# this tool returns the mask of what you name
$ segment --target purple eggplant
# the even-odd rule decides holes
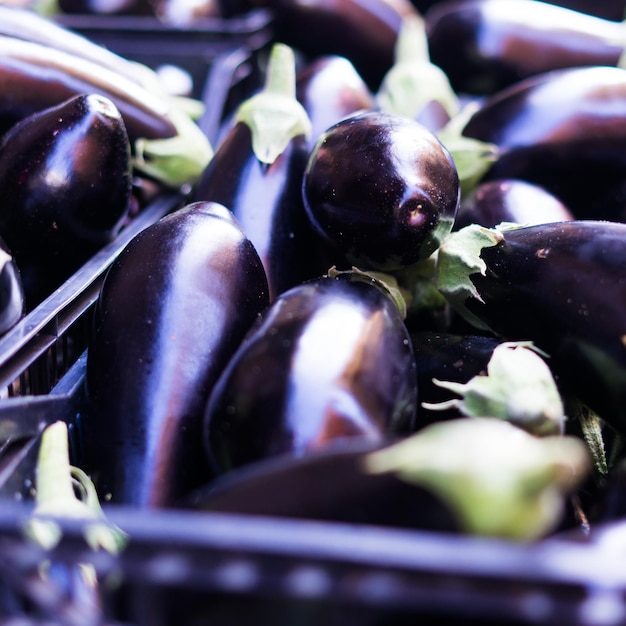
[[[189,506],[196,509],[253,515],[339,521],[345,523],[418,528],[487,536],[516,541],[537,540],[558,529],[564,518],[566,497],[575,491],[589,471],[588,449],[580,439],[569,436],[536,437],[511,424],[498,419],[474,417],[457,419],[430,425],[408,437],[374,446],[355,441],[341,448],[321,450],[300,458],[278,458],[262,461],[222,477],[192,495]]]
[[[492,335],[475,333],[458,334],[454,333],[419,330],[409,330],[416,361],[417,381],[420,402],[416,413],[415,428],[417,430],[432,422],[458,418],[462,415],[456,407],[435,412],[424,408],[423,403],[433,404],[447,401],[451,397],[449,391],[435,384],[433,379],[466,383],[475,376],[484,375],[487,370],[487,365],[496,347],[501,344],[502,340]]]
[[[476,326],[509,340],[531,341],[548,355],[548,362],[563,393],[579,399],[622,434],[626,432],[626,282],[626,224],[606,221],[576,220],[501,230],[470,226],[452,234],[438,251],[437,285],[455,309]]]
[[[0,4],[0,35],[12,37],[65,52],[101,65],[130,79],[134,82],[142,82],[145,77],[146,67],[138,67],[136,63],[130,61],[62,24],[31,9],[9,4]],[[118,0],[110,0],[108,4],[113,4]]]
[[[276,517],[375,525],[388,527],[436,530],[442,532],[461,532],[461,526],[453,513],[439,497],[428,490],[411,484],[392,473],[371,474],[367,471],[366,462],[369,454],[381,448],[383,443],[350,441],[340,448],[328,448],[310,453],[301,457],[284,457],[267,459],[229,473],[193,493],[185,504],[190,509],[236,514],[259,515]]]
[[[454,224],[454,231],[474,223],[489,228],[495,227],[503,222],[508,222],[527,225],[574,220],[573,214],[556,196],[539,186],[522,180],[508,179],[482,182],[467,196],[462,199]]]
[[[202,444],[202,414],[209,394],[217,378],[250,327],[268,303],[267,281],[258,254],[227,209],[216,203],[192,203],[182,207],[145,229],[128,244],[108,271],[96,306],[93,336],[88,346],[86,380],[86,413],[82,421],[83,466],[91,473],[100,494],[109,494],[112,502],[151,507],[173,506],[187,492],[207,480],[206,460]]]
[[[429,256],[451,230],[460,199],[459,177],[451,155],[431,131],[410,118],[378,111],[367,111],[354,114],[335,124],[319,137],[309,158],[303,180],[302,191],[307,214],[317,232],[353,264],[365,270],[395,270],[412,264]]]
[[[301,183],[308,157],[311,127],[307,112],[295,96],[295,59],[292,49],[282,44],[275,44],[268,63],[266,82],[263,88],[240,105],[230,130],[217,146],[214,154],[193,193],[194,201],[217,201],[231,210],[242,228],[254,245],[264,265],[270,289],[270,299],[305,280],[321,275],[330,267],[305,214],[301,192]]]
[[[415,410],[417,394],[415,362],[407,331],[399,311],[387,293],[370,282],[348,279],[342,274],[337,277],[325,276],[297,286],[280,296],[264,314],[229,363],[211,393],[204,417],[204,439],[215,473],[222,473],[273,456],[302,456],[311,451],[341,443],[348,438],[380,443],[394,433],[409,432]]]
[[[318,137],[330,127],[342,119],[362,110],[372,110],[377,108],[375,97],[351,61],[345,57],[337,55],[323,55],[305,64],[296,74],[296,96],[305,108],[311,123],[309,150],[312,150]]]
[[[0,234],[6,242],[21,272],[27,308],[32,308],[45,298],[105,244],[114,239],[129,212],[131,195],[131,170],[129,138],[119,110],[110,100],[95,94],[78,96],[28,117],[15,125],[0,139],[0,188],[4,199],[0,208]]]
[[[154,76],[147,80],[147,84],[127,75],[129,68],[137,67],[119,60],[125,70],[111,69],[110,56],[105,50],[101,63],[92,57],[93,47],[86,45],[84,56],[52,44],[0,34],[0,133],[6,132],[16,123],[29,116],[79,95],[98,94],[111,100],[120,111],[130,139],[134,169],[166,186],[178,188],[195,182],[212,156],[212,147],[205,133],[176,101],[153,86],[158,81]],[[136,76],[150,75],[150,70],[145,66]],[[72,47],[73,36],[69,34],[66,42]],[[57,34],[52,37],[57,40],[62,36]]]
[[[425,14],[431,60],[446,72],[456,92],[478,95],[491,94],[530,76],[561,68],[587,66],[616,65],[623,49],[622,21],[611,21],[547,2],[519,0],[450,0],[440,3]]]
[[[621,221],[625,218],[626,177],[626,68],[596,66],[558,70],[526,79],[482,101],[464,126],[462,132],[464,136],[495,144],[498,148],[498,156],[483,176],[483,180],[517,178],[539,185],[559,198],[578,219],[612,220]]]
[[[409,0],[223,0],[219,3],[226,18],[235,13],[244,13],[253,8],[261,7],[271,10],[274,17],[274,33],[276,40],[293,47],[311,59],[328,54],[335,54],[347,57],[355,66],[370,88],[375,91],[394,59],[394,47],[403,17],[417,12]]]
[[[8,247],[4,241],[0,237],[0,335],[5,333],[19,321],[24,313],[25,308],[24,299],[24,291],[20,272]]]

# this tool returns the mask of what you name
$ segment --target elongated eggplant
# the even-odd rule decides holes
[[[508,339],[531,341],[548,355],[548,361],[563,392],[581,400],[619,432],[626,433],[626,326],[626,224],[606,221],[577,220],[500,230],[469,226],[451,235],[438,251],[437,285],[452,305],[473,324]]]
[[[0,233],[10,249],[21,272],[27,308],[31,309],[46,297],[103,246],[117,235],[129,212],[131,195],[131,170],[129,138],[120,112],[110,100],[97,94],[77,96],[32,115],[13,126],[2,138],[0,145],[0,188],[3,199],[0,209]]]
[[[478,95],[491,94],[530,76],[552,70],[570,67],[616,65],[624,47],[623,27],[619,21],[611,21],[546,2],[518,0],[448,0],[429,10],[426,15],[429,46],[432,61],[443,69],[456,92]]]
[[[239,0],[222,0],[220,4],[224,15],[228,16],[237,13],[244,13],[255,7],[262,7],[271,10],[274,17],[275,39],[293,47],[311,59],[331,53],[347,57],[355,66],[372,91],[376,91],[384,74],[394,61],[394,48],[403,16],[417,12],[409,0]]]
[[[595,2],[591,3],[586,0],[550,0],[551,4],[557,5],[610,20],[619,21],[623,20],[626,15],[626,2],[623,0],[606,0],[602,2]]]
[[[24,313],[25,306],[24,301],[24,290],[20,272],[10,251],[4,240],[0,238],[0,334],[3,334],[15,325],[21,318]]]
[[[307,112],[295,96],[295,62],[293,50],[282,44],[274,44],[267,67],[266,82],[262,90],[243,102],[239,107],[232,127],[216,148],[215,153],[194,190],[193,197],[196,201],[216,201],[228,207],[257,250],[264,265],[270,289],[270,299],[303,281],[323,274],[329,267],[305,214],[301,192],[301,183],[308,156],[311,127]]]
[[[166,185],[176,187],[196,181],[212,155],[212,148],[207,137],[183,109],[166,96],[149,90],[120,73],[101,64],[50,46],[14,37],[0,35],[0,133],[6,132],[12,125],[32,114],[65,101],[74,96],[86,94],[99,94],[111,100],[121,112],[131,143],[134,168]]]
[[[297,286],[279,296],[250,333],[220,377],[207,404],[204,421],[204,439],[214,470],[219,474],[265,458],[280,455],[297,456],[354,437],[379,443],[392,433],[408,432],[414,415],[417,393],[414,357],[406,328],[398,310],[385,291],[368,282],[326,276]]]
[[[141,82],[150,71],[147,67],[140,66],[136,63],[131,62],[63,25],[32,10],[4,4],[0,6],[0,34],[43,45],[55,49],[61,50],[78,57],[83,58],[104,66],[137,82]]]
[[[345,57],[337,55],[323,55],[306,63],[296,74],[296,98],[303,104],[311,123],[309,149],[312,150],[318,137],[331,126],[344,118],[361,110],[372,110],[377,108],[375,97],[351,61]]]
[[[338,449],[321,450],[299,458],[270,459],[238,470],[215,481],[191,497],[190,506],[204,510],[415,528],[501,537],[517,541],[527,541],[544,537],[556,529],[564,517],[566,496],[576,490],[590,468],[586,446],[580,439],[569,436],[536,437],[511,424],[490,418],[459,418],[430,426],[402,440],[367,446],[358,441]]]
[[[383,447],[381,443],[350,441],[339,449],[329,448],[313,452],[301,457],[284,457],[267,459],[229,473],[193,493],[184,504],[191,509],[240,514],[267,515],[290,518],[366,524],[392,527],[435,530],[442,532],[461,532],[459,522],[445,503],[427,490],[407,483],[392,473],[368,474],[365,464],[368,454]]]
[[[152,507],[172,506],[187,492],[207,480],[206,460],[202,444],[202,415],[207,398],[217,378],[253,322],[268,303],[267,282],[260,259],[228,209],[216,203],[191,203],[173,212],[135,236],[108,271],[97,303],[93,336],[88,347],[86,381],[87,409],[82,424],[84,468],[91,473],[100,494],[109,494],[113,502]]]
[[[573,220],[574,216],[562,201],[542,187],[522,180],[507,179],[501,180],[485,181],[477,186],[469,195],[462,199],[456,217],[453,229],[458,230],[473,223],[492,229],[503,222],[508,222],[527,225]]]
[[[404,116],[377,111],[367,111],[354,114],[335,124],[319,137],[307,163],[302,185],[302,192],[307,214],[317,232],[352,263],[362,269],[391,271],[412,264],[429,256],[451,230],[460,199],[459,177],[451,155],[432,132],[417,122]]]
[[[483,180],[517,178],[540,185],[560,199],[577,219],[606,219],[620,221],[626,216],[624,205],[626,190],[626,69],[598,66],[557,70],[524,80],[483,101],[464,126],[462,135],[498,145],[498,156],[484,175]]]

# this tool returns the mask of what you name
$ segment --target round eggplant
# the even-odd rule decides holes
[[[451,230],[460,199],[459,177],[451,155],[434,134],[421,124],[407,117],[376,111],[367,111],[354,114],[335,124],[319,137],[308,161],[303,180],[302,190],[306,211],[316,231],[352,263],[363,269],[391,271],[410,265],[429,256]]]
[[[281,295],[265,313],[234,356],[214,387],[205,411],[204,439],[215,473],[222,473],[269,457],[281,455],[301,456],[311,451],[354,438],[380,442],[392,432],[408,432],[414,416],[417,394],[415,363],[409,337],[398,309],[386,293],[370,283],[326,276],[298,286]]]
[[[27,308],[32,308],[45,298],[105,244],[116,236],[129,212],[131,196],[131,177],[130,144],[123,120],[116,106],[103,96],[93,94],[73,97],[59,105],[41,111],[16,124],[3,137],[0,143],[0,188],[3,200],[0,210],[0,234],[5,240],[21,272]]]
[[[528,225],[574,220],[574,216],[561,200],[542,187],[522,180],[506,179],[481,182],[461,203],[455,221],[453,231],[473,223],[490,228],[506,222]]]
[[[244,336],[268,302],[267,281],[259,256],[228,210],[220,204],[198,202],[182,207],[144,230],[129,243],[108,271],[96,306],[94,332],[88,348],[86,379],[87,411],[82,423],[84,463],[100,492],[116,503],[158,507],[174,505],[183,494],[207,480],[206,461],[201,441],[203,411],[211,388]]]

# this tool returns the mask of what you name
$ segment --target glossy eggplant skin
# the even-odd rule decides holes
[[[0,140],[0,187],[3,199],[0,209],[0,234],[5,240],[21,272],[27,307],[32,308],[45,298],[105,244],[116,236],[129,212],[131,196],[131,170],[129,138],[119,110],[110,100],[95,94],[77,96],[32,115],[13,126]]]
[[[111,99],[121,112],[132,144],[137,138],[160,139],[176,137],[177,130],[170,117],[169,103],[119,72],[112,70],[101,64],[50,46],[9,36],[0,36],[0,133],[6,132],[11,126],[26,117],[41,110],[58,104],[78,95],[96,93]]]
[[[549,355],[548,361],[562,390],[579,398],[622,434],[626,433],[626,306],[626,223],[576,220],[567,222],[528,226],[503,232],[503,240],[494,246],[483,248],[480,255],[486,266],[485,275],[473,274],[470,278],[482,300],[473,298],[466,301],[467,308],[500,336],[513,340],[530,340]]]
[[[307,112],[312,128],[309,149],[312,150],[319,136],[337,122],[361,110],[372,110],[377,108],[375,97],[351,61],[345,57],[338,55],[323,55],[306,63],[304,67],[300,68],[296,76],[296,96]]]
[[[108,271],[96,306],[93,336],[88,347],[86,379],[87,410],[81,426],[85,468],[90,471],[100,494],[110,494],[112,502],[147,507],[173,506],[183,495],[207,480],[205,456],[201,442],[203,410],[211,388],[251,325],[268,303],[267,281],[257,252],[224,206],[213,203],[193,203],[183,206],[141,232],[128,245]]]
[[[251,129],[245,122],[236,122],[218,146],[193,193],[194,201],[213,201],[223,204],[231,210],[243,230],[254,245],[263,263],[269,284],[271,302],[281,293],[303,281],[323,274],[329,267],[306,216],[301,195],[301,183],[309,152],[305,135],[295,136],[272,164],[261,163],[253,151]]]
[[[184,504],[191,509],[216,512],[362,524],[401,528],[416,528],[449,532],[460,532],[460,525],[446,505],[428,490],[403,480],[392,473],[372,474],[365,469],[365,457],[383,445],[353,441],[340,448],[319,450],[299,458],[287,457],[269,459],[235,471],[194,492]]]
[[[552,70],[570,67],[616,65],[623,48],[620,22],[608,20],[546,2],[535,0],[529,4],[526,0],[447,0],[430,9],[425,16],[431,60],[445,71],[456,92],[477,95],[492,94],[525,78]]]
[[[77,56],[95,62],[136,81],[140,75],[134,63],[114,53],[77,32],[66,27],[57,19],[53,20],[31,9],[4,4],[0,6],[0,34],[21,39],[64,51]],[[108,3],[115,4],[114,0]]]
[[[4,241],[0,237],[0,335],[4,334],[18,322],[24,313],[24,291],[20,272],[8,247]]]
[[[244,13],[254,7],[261,7],[271,10],[274,17],[274,33],[276,40],[293,47],[311,59],[328,54],[335,54],[347,57],[355,66],[370,88],[375,92],[385,73],[393,63],[395,43],[404,16],[417,12],[409,0],[246,0],[238,1],[222,0],[221,5],[223,14],[228,17],[234,13]]]
[[[379,111],[364,111],[347,117],[331,127],[319,137],[307,163],[302,185],[302,192],[307,214],[316,231],[352,263],[362,269],[396,270],[429,256],[451,230],[460,199],[459,179],[452,157],[431,131],[412,119]]]
[[[560,199],[578,219],[611,220],[622,221],[626,215],[625,205],[626,191],[626,70],[618,67],[597,67],[557,70],[524,80],[484,100],[463,128],[462,135],[497,144],[500,154],[482,180],[517,178],[540,185]]]
[[[573,214],[558,198],[540,186],[522,180],[512,179],[486,181],[477,185],[461,202],[456,217],[453,230],[458,230],[472,223],[491,228],[503,222],[509,222],[527,225],[574,220]]]
[[[321,277],[291,289],[276,300],[249,334],[220,377],[207,403],[204,420],[204,441],[216,475],[262,460],[277,456],[302,456],[316,449],[339,445],[347,439],[381,442],[393,432],[408,432],[414,415],[417,393],[415,363],[406,328],[396,307],[383,291],[369,283],[341,278]]]
[[[488,363],[495,348],[503,341],[499,338],[488,334],[468,333],[460,334],[449,332],[439,332],[428,330],[409,330],[416,361],[417,379],[420,402],[417,409],[415,424],[416,431],[431,423],[449,419],[453,419],[463,416],[458,409],[450,409],[433,411],[424,408],[421,403],[437,403],[449,400],[454,395],[433,383],[433,379],[466,383],[475,376],[486,374]]]

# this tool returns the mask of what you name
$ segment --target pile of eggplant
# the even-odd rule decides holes
[[[7,258],[2,273],[1,332],[6,332],[25,314],[34,309],[100,249],[115,239],[123,227],[155,194],[167,189],[177,190],[195,181],[213,153],[208,140],[184,106],[161,88],[155,72],[119,56],[31,11],[0,4],[0,186],[3,200],[0,215],[0,231]]]
[[[121,88],[105,97],[99,87],[42,108],[8,128],[0,145],[0,180],[4,186],[0,231],[21,272],[23,289],[39,294],[51,288],[36,271],[42,258],[56,282],[75,268],[77,250],[86,258],[128,220],[133,174],[144,174],[161,185],[188,185],[187,202],[136,236],[110,266],[97,303],[87,357],[84,410],[76,463],[89,474],[101,498],[119,505],[282,516],[494,536],[517,541],[537,541],[560,532],[591,533],[596,525],[623,515],[624,440],[626,425],[626,69],[622,68],[623,26],[614,19],[539,0],[445,0],[434,3],[343,2],[266,2],[277,17],[277,39],[264,57],[264,83],[224,122],[218,143],[182,163],[158,142],[177,136],[180,109],[164,97],[134,98]],[[8,67],[12,57],[0,50],[0,70],[32,85],[35,77]],[[233,14],[260,3],[226,3]],[[319,36],[318,28],[343,31],[341,36]],[[146,141],[157,140],[155,152],[142,152]],[[62,86],[57,72],[45,90]],[[15,97],[2,106],[15,114]],[[148,87],[125,77],[145,95]],[[176,119],[161,111],[167,101]],[[68,186],[80,178],[80,192]]]

